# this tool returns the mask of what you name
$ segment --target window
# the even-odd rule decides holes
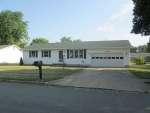
[[[69,53],[70,57],[71,58],[83,58],[83,50],[70,50],[70,55]]]
[[[92,57],[92,59],[95,59],[95,57]]]
[[[48,57],[48,51],[43,51],[43,57]]]
[[[112,59],[115,59],[115,57],[112,57]]]
[[[79,50],[79,58],[83,58],[83,50]]]
[[[100,57],[100,59],[103,59],[103,57]]]
[[[107,57],[104,57],[104,59],[107,59]]]
[[[51,51],[49,50],[46,50],[42,51],[42,57],[51,57]]]
[[[123,57],[120,57],[120,59],[123,59]]]
[[[29,57],[38,57],[38,51],[29,51]]]
[[[99,57],[96,57],[96,59],[99,59]]]
[[[111,57],[108,57],[108,59],[111,59]]]
[[[73,50],[70,50],[70,58],[73,58],[74,54],[73,55]]]
[[[119,59],[119,57],[116,57],[116,59]]]

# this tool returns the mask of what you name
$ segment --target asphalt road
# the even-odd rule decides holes
[[[150,113],[150,94],[143,93],[123,92],[119,92],[111,90],[110,91],[106,90],[106,91],[102,90],[92,89],[77,89],[65,87],[62,88],[43,85],[27,84],[16,83],[12,83],[0,82],[0,113]]]

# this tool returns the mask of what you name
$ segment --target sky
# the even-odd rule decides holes
[[[72,40],[79,39],[83,41],[92,41],[115,40],[129,40],[131,44],[131,45],[136,46],[145,44],[149,41],[149,37],[139,35],[131,34],[130,32],[132,28],[133,10],[134,5],[133,4],[132,0],[0,0],[0,12],[3,10],[19,11],[23,13],[24,14],[23,19],[23,21],[28,21],[28,34],[30,38],[30,41],[35,38],[40,37],[47,38],[51,44],[52,43],[59,42],[60,40],[63,36],[71,37]]]

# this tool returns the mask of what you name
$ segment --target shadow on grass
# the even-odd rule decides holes
[[[131,74],[132,72],[136,77],[144,79],[150,79],[150,72],[143,71],[131,70],[130,69]]]
[[[39,80],[39,69],[37,67],[31,66],[3,66],[1,64],[0,69],[0,79],[7,80],[15,80],[30,81],[34,81]],[[73,68],[68,68],[64,69],[59,67],[55,67],[43,66],[42,72],[43,76],[43,81],[50,81],[60,79],[66,76],[68,76],[72,74],[82,70],[83,69]]]

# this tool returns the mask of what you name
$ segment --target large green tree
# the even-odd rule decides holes
[[[61,38],[60,41],[63,42],[81,42],[81,39],[72,40],[71,37],[67,37],[65,36]]]
[[[45,43],[49,43],[49,40],[48,39],[39,37],[39,38],[32,39],[31,43],[30,44],[30,45],[35,44]]]
[[[133,21],[133,30],[132,28],[131,33],[140,34],[143,36],[146,36],[150,35],[150,0],[132,0],[134,4],[133,15],[134,16]]]
[[[18,47],[23,47],[27,45],[29,40],[27,29],[28,23],[27,25],[27,21],[23,21],[23,16],[22,12],[16,11],[15,12],[8,10],[4,10],[0,12],[0,44],[3,45],[14,44],[20,46]]]

